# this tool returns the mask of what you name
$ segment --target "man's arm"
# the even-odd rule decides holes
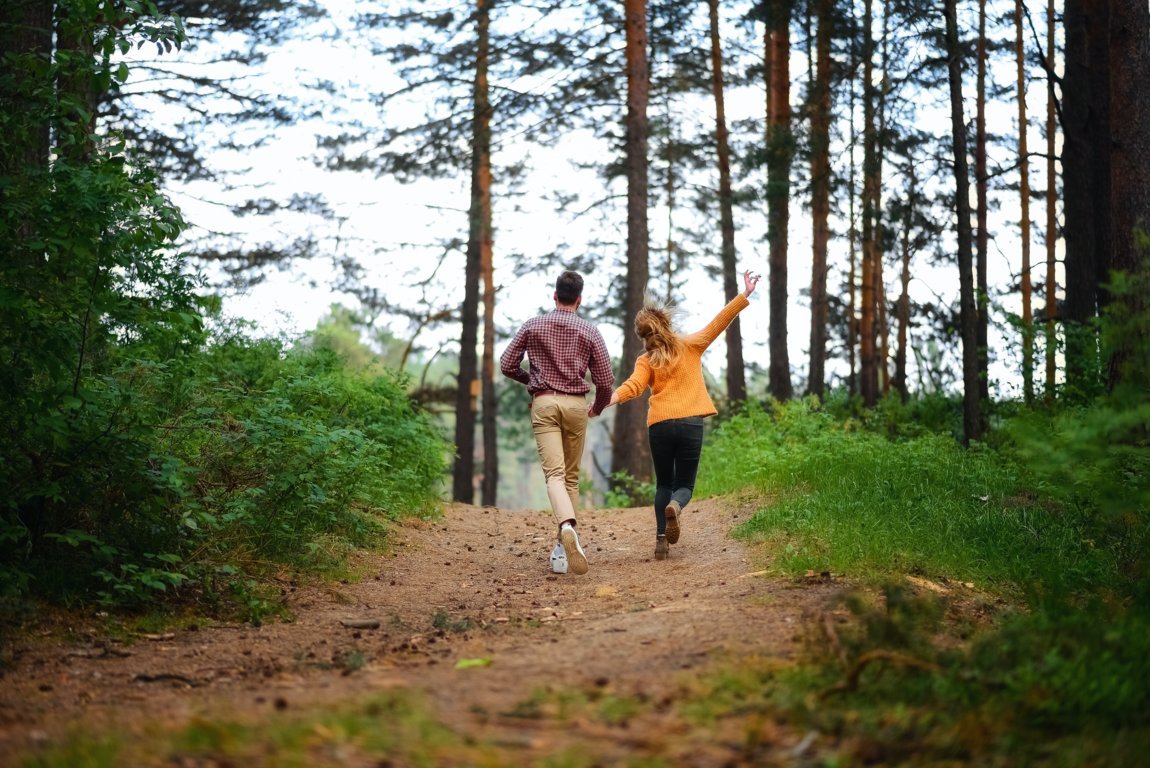
[[[589,415],[596,416],[609,404],[612,395],[614,384],[614,377],[608,352],[604,341],[597,329],[593,340],[590,364],[591,379],[595,387],[595,399],[589,411]]]
[[[521,367],[525,355],[527,334],[522,326],[500,358],[500,368],[503,375],[525,385],[529,384],[530,378],[529,373]]]

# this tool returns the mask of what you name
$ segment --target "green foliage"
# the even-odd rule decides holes
[[[86,98],[113,90],[127,73],[109,57],[145,42],[167,50],[183,41],[179,21],[159,16],[150,2],[118,6],[75,0],[56,6],[62,39],[76,40],[77,49],[62,47],[50,61],[34,53],[7,54],[0,75],[0,134],[13,139],[0,144],[0,240],[7,248],[0,271],[0,428],[8,438],[0,447],[0,602],[30,596],[140,606],[159,600],[201,598],[210,604],[236,604],[254,621],[274,610],[260,577],[279,564],[326,567],[348,546],[372,541],[394,517],[427,511],[436,498],[445,449],[442,439],[406,397],[403,380],[383,370],[350,372],[330,350],[290,349],[280,342],[249,339],[230,329],[208,330],[203,314],[214,301],[197,295],[201,282],[169,248],[186,223],[161,193],[155,176],[114,136],[93,134]],[[30,140],[41,133],[57,142],[49,149]]]
[[[1150,679],[1150,615],[1095,601],[1079,610],[1067,611],[1062,605],[1008,618],[997,632],[980,640],[969,655],[968,673],[962,677],[968,697],[994,696],[1029,725],[1056,730],[1092,722],[1123,726],[1150,726],[1150,689],[1145,682]]]
[[[137,369],[124,355],[126,349],[147,350],[150,360],[162,360],[202,341],[202,324],[195,294],[197,280],[167,248],[185,226],[179,212],[161,195],[156,179],[115,137],[92,134],[88,98],[114,88],[125,76],[121,67],[111,68],[109,56],[146,40],[168,48],[183,40],[178,23],[158,16],[150,2],[105,9],[106,4],[77,0],[57,5],[59,45],[72,41],[50,58],[18,50],[6,53],[0,95],[19,104],[20,109],[0,108],[0,134],[6,137],[0,157],[0,240],[7,248],[0,270],[0,353],[6,363],[0,373],[0,430],[10,437],[0,449],[0,485],[5,491],[0,511],[0,589],[11,595],[44,588],[46,579],[68,580],[84,569],[66,556],[45,571],[39,568],[52,550],[78,548],[90,553],[87,573],[119,594],[166,591],[179,582],[165,552],[152,548],[148,527],[131,547],[140,558],[123,563],[124,543],[94,536],[108,518],[149,515],[155,482],[148,467],[147,418],[137,410]],[[52,147],[38,145],[36,135],[56,141]]]
[[[855,592],[844,597],[852,617],[835,631],[839,655],[832,659],[825,641],[810,644],[817,665],[781,671],[777,680],[763,683],[777,689],[773,700],[788,711],[788,716],[819,732],[849,732],[853,738],[844,742],[843,757],[887,764],[942,765],[1136,765],[1144,762],[1144,749],[1150,742],[1150,721],[1146,716],[1150,691],[1144,684],[1150,671],[1147,617],[1095,601],[1070,612],[1064,607],[1007,614],[997,627],[962,645],[936,642],[952,598],[917,592],[909,585],[891,581],[876,599]]]
[[[831,570],[878,589],[878,599],[853,593],[843,599],[854,618],[836,631],[839,654],[829,654],[825,636],[811,647],[821,649],[815,665],[798,668],[772,681],[776,704],[817,732],[850,732],[861,748],[843,759],[922,764],[1140,764],[1149,745],[1150,673],[1147,511],[1148,453],[1145,377],[1128,372],[1150,358],[1145,349],[1135,355],[1121,384],[1091,404],[1049,412],[999,408],[1000,425],[990,444],[963,449],[956,441],[947,402],[886,402],[864,415],[836,403],[825,409],[815,400],[748,409],[719,427],[704,454],[699,493],[712,494],[752,489],[770,500],[739,532],[769,541],[775,568],[788,573]],[[953,601],[922,594],[902,580],[907,573],[974,583],[980,588],[1028,600],[1026,610],[1011,612],[964,643],[972,625],[947,626]]]
[[[276,562],[321,569],[332,547],[369,544],[384,531],[386,520],[428,511],[435,500],[443,464],[443,441],[424,416],[414,410],[399,378],[351,373],[327,350],[286,350],[278,341],[245,339],[234,335],[163,364],[135,359],[133,368],[145,364],[150,376],[137,378],[132,395],[133,412],[143,420],[133,434],[141,449],[128,466],[104,466],[122,480],[113,498],[89,498],[63,531],[48,530],[30,557],[16,558],[34,573],[68,551],[69,568],[54,575],[53,591],[81,596],[92,594],[108,604],[140,604],[192,581],[204,599],[245,605],[249,617],[258,618],[269,610],[244,574],[259,574]],[[125,457],[103,455],[104,460],[121,461]]]
[[[610,478],[610,484],[605,496],[604,505],[608,507],[632,507],[652,503],[655,495],[655,481],[643,482],[637,480],[624,470],[613,473]]]
[[[1150,599],[1150,529],[1150,402],[1150,310],[1144,299],[1150,294],[1150,269],[1134,276],[1116,274],[1109,288],[1113,299],[1101,322],[1103,346],[1113,363],[1112,389],[1088,404],[1068,407],[1052,412],[1037,411],[1021,414],[1007,424],[1009,447],[1030,470],[1042,492],[1072,511],[1085,528],[1085,536],[1093,545],[1115,553],[1120,563],[1121,589]]]
[[[964,450],[951,436],[925,435],[896,440],[865,429],[852,419],[841,423],[811,400],[748,410],[721,426],[702,457],[699,494],[726,493],[749,487],[775,499],[740,529],[743,534],[770,538],[775,544],[775,566],[787,572],[832,571],[882,580],[887,573],[922,573],[1022,590],[1050,591],[1088,589],[1119,582],[1124,561],[1113,549],[1096,546],[1085,520],[1034,482],[1033,468],[983,446]]]

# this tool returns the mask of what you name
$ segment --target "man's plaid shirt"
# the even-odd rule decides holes
[[[557,309],[529,320],[522,325],[501,357],[501,370],[504,375],[526,385],[532,395],[545,389],[576,395],[585,395],[590,389],[584,376],[589,369],[596,391],[592,413],[599,414],[610,401],[614,384],[614,377],[605,343],[596,326],[570,310]],[[526,354],[529,371],[524,371],[521,364]]]

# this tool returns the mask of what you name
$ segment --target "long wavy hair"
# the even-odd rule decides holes
[[[646,304],[636,315],[634,323],[635,332],[643,342],[652,367],[657,368],[674,365],[682,354],[683,342],[673,328],[673,321],[677,313],[676,308],[668,304]]]

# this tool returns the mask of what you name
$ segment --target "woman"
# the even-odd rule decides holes
[[[672,329],[672,312],[668,307],[646,306],[637,313],[634,325],[636,334],[643,340],[646,352],[638,357],[632,375],[614,391],[608,407],[638,397],[650,386],[651,392],[648,414],[649,439],[656,479],[655,501],[656,529],[655,560],[667,559],[670,544],[677,543],[680,533],[682,511],[692,497],[703,442],[704,418],[717,413],[706,389],[701,362],[702,354],[748,304],[761,276],[745,271],[744,276],[745,290],[734,298],[705,328],[691,335],[679,335]]]

